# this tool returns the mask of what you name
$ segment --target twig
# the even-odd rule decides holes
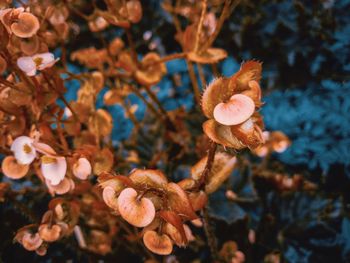
[[[1,82],[4,86],[4,88],[9,87],[20,92],[27,93],[25,94],[31,95],[31,93],[26,91],[26,90],[19,89],[16,85],[6,80],[1,77],[0,78],[0,84]],[[4,89],[0,89],[0,91],[2,90]]]
[[[140,91],[139,92],[138,88],[132,85],[130,85],[130,86],[132,90],[146,105],[155,115],[161,119],[162,119],[162,116],[152,104],[148,101],[147,101]]]
[[[201,175],[199,182],[199,188],[200,190],[204,190],[206,185],[207,184],[209,175],[213,164],[217,147],[217,145],[215,142],[211,142],[210,148],[209,148],[207,160],[206,165]]]
[[[202,65],[201,66],[198,62],[196,65],[198,70],[200,80],[201,80],[202,88],[203,90],[206,86],[206,81]]]
[[[217,78],[220,76],[217,65],[217,63],[212,63],[214,64],[211,64],[212,71],[214,76]]]
[[[197,104],[200,105],[201,99],[201,92],[199,88],[198,84],[194,70],[194,68],[192,62],[188,60],[186,60],[188,68],[189,76],[193,87],[195,98]]]
[[[198,51],[200,36],[202,29],[203,24],[206,11],[207,7],[207,0],[202,0],[202,8],[201,15],[197,29],[196,36],[194,51],[194,52]]]
[[[172,130],[176,131],[176,127],[173,123],[167,112],[164,108],[163,106],[157,97],[150,88],[150,87],[146,85],[144,86],[147,93],[154,103],[156,103],[160,111],[164,117],[164,118],[169,126]]]
[[[215,28],[215,30],[210,36],[208,40],[202,47],[200,50],[200,51],[204,51],[208,49],[213,43],[217,37],[220,32],[225,20],[227,19],[237,5],[239,4],[240,0],[234,0],[233,4],[232,1],[233,0],[226,0],[221,15],[217,24]]]
[[[204,207],[202,210],[201,214],[203,219],[203,225],[206,237],[207,237],[208,244],[210,249],[212,262],[217,262],[217,261],[219,258],[217,243],[214,230],[210,224],[210,220],[207,207]]]
[[[42,72],[45,80],[46,80],[49,85],[56,93],[63,102],[67,108],[71,111],[74,118],[79,122],[80,122],[80,120],[78,116],[74,110],[70,105],[63,95],[60,91],[56,89],[55,85],[52,85],[52,84],[49,79],[44,72]]]
[[[161,63],[177,59],[185,58],[186,57],[186,53],[174,53],[176,54],[171,54],[163,57],[160,59],[147,64],[147,66],[151,66]]]
[[[129,46],[131,50],[132,57],[135,63],[138,64],[138,60],[136,50],[135,44],[133,40],[132,35],[129,29],[125,29],[126,34],[129,45]]]
[[[57,120],[56,127],[57,133],[59,137],[59,139],[62,145],[65,152],[68,152],[69,150],[68,144],[63,134],[62,128],[61,125],[60,120]]]
[[[171,12],[170,14],[172,17],[176,31],[179,36],[182,36],[182,31],[181,24],[177,16]],[[176,1],[176,5],[175,8],[178,8],[180,5],[180,1],[178,0]],[[183,46],[182,38],[180,38],[180,45]]]

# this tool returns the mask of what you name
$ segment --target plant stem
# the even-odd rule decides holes
[[[219,258],[217,243],[214,230],[210,224],[210,220],[207,207],[205,206],[202,210],[201,214],[203,219],[203,225],[206,237],[207,237],[208,244],[210,249],[212,262],[217,262],[217,261]]]
[[[209,220],[210,222],[210,219],[208,213],[207,207],[206,206],[202,209],[201,214],[203,219],[203,223],[205,234],[207,238],[208,244],[210,248],[212,260],[212,262],[216,262],[219,258],[218,254],[217,243],[214,231],[211,226]],[[199,190],[205,190],[205,186],[206,186],[211,169],[214,162],[217,145],[215,142],[211,142],[210,148],[209,148],[207,160],[206,165],[201,175],[199,182]]]
[[[200,50],[200,51],[204,51],[208,49],[213,43],[217,37],[220,32],[224,22],[232,12],[237,5],[239,4],[240,0],[230,0],[226,0],[221,14],[218,22],[215,28],[215,30],[210,36],[208,40],[202,47]]]
[[[65,105],[72,113],[73,117],[79,122],[80,122],[80,120],[77,114],[74,110],[70,105],[63,95],[60,91],[56,89],[55,85],[51,83],[49,79],[43,71],[44,80],[45,79],[49,85],[56,93]]]
[[[207,0],[202,0],[202,8],[201,15],[198,26],[196,34],[196,38],[195,43],[194,52],[196,52],[198,51],[200,36],[202,29],[203,24],[206,11],[207,7]]]
[[[147,101],[140,91],[139,92],[138,88],[132,85],[130,85],[130,86],[132,90],[146,105],[154,114],[155,115],[160,118],[162,119],[162,116],[152,104],[148,101]]]
[[[154,103],[156,103],[160,111],[164,117],[164,118],[169,126],[172,130],[176,131],[176,127],[173,123],[167,112],[164,108],[161,103],[157,97],[150,88],[151,87],[147,86],[148,85],[144,86],[147,93]]]
[[[129,29],[125,29],[125,30],[127,37],[128,42],[131,50],[132,57],[135,63],[138,64],[138,60],[136,50],[135,44],[133,40],[132,35]]]
[[[160,59],[155,61],[148,64],[147,65],[147,66],[151,66],[161,63],[177,59],[185,58],[186,57],[186,53],[176,53],[172,54],[165,56]]]
[[[198,63],[195,65],[197,65],[197,69],[198,69],[199,76],[202,86],[202,90],[204,90],[206,86],[206,81],[202,65]]]
[[[217,145],[216,143],[212,141],[209,149],[208,154],[206,165],[201,175],[199,182],[199,188],[200,190],[204,190],[206,185],[207,184],[209,175],[213,165],[216,151],[217,147]]]
[[[200,105],[201,101],[201,92],[199,88],[198,84],[194,70],[194,68],[192,62],[188,60],[186,60],[188,68],[189,76],[193,87],[195,98],[197,104]]]
[[[4,85],[4,86],[5,87],[0,89],[1,92],[4,88],[9,87],[20,92],[27,93],[25,94],[31,95],[31,93],[30,93],[25,90],[20,89],[12,83],[6,80],[1,77],[0,78],[0,83]]]
[[[220,74],[218,70],[217,64],[215,63],[213,64],[211,64],[212,71],[214,76],[217,78],[221,75]]]

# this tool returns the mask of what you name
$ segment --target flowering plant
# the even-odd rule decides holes
[[[147,51],[142,53],[131,30],[143,22],[143,6],[140,0],[112,1],[37,1],[22,2],[18,8],[9,1],[0,1],[0,31],[2,38],[0,45],[0,148],[3,155],[1,170],[4,179],[0,184],[0,202],[15,203],[30,221],[19,228],[14,236],[14,241],[41,256],[45,256],[56,243],[68,243],[71,237],[75,236],[74,245],[84,254],[107,258],[136,254],[145,262],[158,262],[160,256],[167,256],[167,261],[176,260],[183,248],[195,254],[194,259],[199,259],[200,251],[210,251],[208,260],[240,263],[247,259],[249,251],[241,248],[234,236],[227,239],[215,234],[213,206],[221,206],[211,200],[224,190],[224,204],[239,203],[246,199],[230,185],[232,178],[242,176],[245,170],[252,169],[252,177],[279,192],[290,192],[300,190],[312,191],[316,187],[299,175],[289,176],[282,166],[276,171],[266,164],[273,153],[285,151],[292,141],[280,131],[264,131],[264,122],[259,110],[263,107],[261,81],[262,63],[252,59],[242,63],[238,71],[228,77],[222,77],[217,65],[228,57],[228,51],[213,46],[225,22],[240,2],[232,0],[218,1],[213,0],[165,2],[161,6],[171,18],[176,30],[175,40],[179,45],[180,52],[169,54],[158,51],[156,42],[150,42]],[[186,72],[191,82],[187,84],[193,107],[189,110],[183,105],[176,109],[168,110],[160,99],[165,78],[173,78],[172,92],[182,85],[181,76],[170,71],[167,63],[180,59],[185,62]],[[119,118],[129,120],[133,125],[131,135],[125,140],[114,140],[115,130],[120,123],[114,114],[117,108],[125,114]],[[38,195],[32,199],[38,203],[44,202],[45,210],[39,214],[27,203],[18,204],[19,199],[33,192]],[[88,34],[95,39],[86,47],[72,48],[81,34]],[[252,246],[256,241],[255,230],[249,229],[244,235]],[[265,254],[269,262],[278,262],[278,255]],[[147,110],[145,116],[140,118],[139,111],[142,104]],[[142,35],[147,42],[153,34],[149,30]],[[254,189],[251,178],[242,183]],[[207,83],[207,71],[216,78]],[[248,202],[256,203],[257,196],[249,196]],[[69,96],[75,84],[78,88],[73,97]],[[253,154],[248,156],[244,149],[250,150]]]

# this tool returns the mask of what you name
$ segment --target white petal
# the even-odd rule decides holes
[[[63,157],[56,157],[56,162],[52,163],[42,163],[41,166],[41,170],[43,175],[46,179],[50,181],[51,185],[58,185],[65,177],[65,176],[67,169],[67,163],[65,158]]]
[[[34,147],[32,146],[33,140],[32,138],[25,136],[21,136],[16,138],[13,142],[11,146],[11,151],[13,151],[15,157],[18,162],[22,164],[30,164],[36,157],[36,151]],[[29,146],[30,148],[30,152],[26,153],[24,149],[25,145]]]
[[[79,159],[76,164],[74,164],[73,170],[73,174],[78,178],[82,180],[85,180],[91,174],[92,170],[92,168],[90,162],[85,158],[79,158]]]
[[[34,148],[39,152],[45,155],[52,156],[56,156],[56,152],[55,151],[52,147],[47,144],[38,142],[34,142],[33,145]]]
[[[268,131],[264,131],[263,133],[263,137],[266,142],[270,137],[270,132]]]
[[[52,67],[58,60],[59,62],[59,58],[55,59],[54,61],[44,64],[40,65],[39,68],[41,70],[45,69],[46,68]]]
[[[18,67],[28,75],[31,74],[30,76],[32,76],[33,71],[35,76],[36,67],[35,63],[32,58],[33,57],[26,56],[28,57],[21,57],[17,59],[17,63]]]
[[[35,67],[34,69],[28,72],[26,72],[26,75],[29,76],[35,76],[37,71]]]
[[[64,112],[65,117],[69,118],[70,117],[73,115],[71,111],[68,107],[65,107]]]
[[[34,61],[38,58],[42,59],[41,64],[37,66],[39,70],[42,70],[53,65],[56,61],[53,54],[48,52],[47,53],[43,53],[34,55],[33,58]]]

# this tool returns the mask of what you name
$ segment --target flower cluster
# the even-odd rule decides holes
[[[204,131],[209,138],[215,142],[224,146],[236,149],[241,149],[247,147],[253,149],[263,144],[265,140],[262,132],[263,126],[262,117],[257,111],[261,106],[261,91],[259,83],[261,76],[261,63],[253,61],[249,61],[242,64],[241,69],[235,74],[229,78],[218,78],[213,80],[206,89],[202,97],[202,106],[203,112],[209,120],[203,124]]]
[[[71,234],[75,228],[78,220],[79,211],[79,207],[76,203],[63,200],[59,198],[51,200],[49,205],[49,209],[43,216],[40,225],[38,226],[34,224],[32,225],[28,225],[18,230],[14,240],[20,243],[26,250],[31,251],[35,251],[37,254],[42,256],[46,254],[47,250],[49,244]]]
[[[14,240],[30,251],[45,255],[50,244],[57,241],[64,243],[73,234],[81,251],[106,256],[127,253],[155,258],[150,252],[175,260],[176,246],[200,253],[210,250],[212,261],[244,263],[246,250],[231,240],[231,236],[217,242],[214,226],[216,198],[222,196],[225,202],[219,209],[225,210],[223,206],[241,201],[230,186],[233,176],[244,174],[247,167],[251,167],[255,182],[266,181],[281,191],[293,191],[309,187],[298,175],[291,178],[280,166],[278,171],[267,171],[265,165],[266,158],[257,166],[251,159],[236,155],[237,151],[228,151],[226,147],[236,150],[248,148],[261,157],[274,151],[282,152],[290,145],[289,139],[280,132],[263,132],[264,125],[259,111],[262,105],[260,83],[262,64],[256,61],[245,61],[237,73],[230,77],[218,77],[207,86],[208,73],[220,76],[218,64],[229,55],[226,51],[213,45],[224,23],[239,1],[179,1],[174,5],[168,0],[160,6],[171,15],[176,29],[174,43],[178,44],[179,53],[165,54],[157,30],[153,28],[143,33],[131,27],[143,20],[143,14],[149,14],[150,6],[141,6],[141,0],[68,1],[47,1],[41,0],[13,1],[16,7],[20,3],[23,7],[11,8],[12,0],[0,2],[0,33],[2,37],[0,49],[0,151],[3,157],[1,171],[7,178],[0,185],[0,202],[10,202],[28,218],[28,224],[17,231]],[[191,85],[193,89],[193,108],[189,110],[182,104],[173,112],[161,101],[164,96],[176,97],[179,88],[187,92],[192,103]],[[181,67],[181,74],[175,74],[167,62],[179,59],[188,66]],[[117,140],[118,131],[130,125],[132,132],[127,140]],[[38,219],[35,206],[45,207],[48,202],[48,210]],[[197,232],[192,226],[205,228]],[[203,114],[209,119],[203,123]],[[182,78],[187,71],[189,78]],[[20,198],[23,204],[17,205]]]
[[[189,241],[193,240],[190,228],[183,222],[198,219],[198,217],[195,212],[203,208],[206,203],[207,199],[206,195],[202,192],[191,194],[187,194],[180,185],[175,183],[169,182],[164,174],[158,170],[148,170],[134,169],[128,176],[116,175],[105,173],[99,176],[100,185],[103,189],[103,199],[108,206],[113,210],[116,215],[120,215],[123,219],[132,225],[137,227],[142,228],[143,241],[146,247],[153,252],[160,255],[167,255],[171,253],[173,248],[173,243],[179,246],[186,246]]]
[[[30,164],[34,162],[40,163],[40,169],[37,169],[37,165],[33,166],[38,176],[44,180],[49,190],[53,194],[64,194],[74,189],[74,181],[66,176],[67,172],[67,161],[65,157],[58,155],[54,149],[47,144],[40,142],[38,138],[33,138],[26,136],[18,136],[13,142],[11,146],[11,151],[13,152],[13,156],[7,156],[2,163],[2,170],[5,175],[12,179],[19,179],[27,175],[30,168]],[[91,165],[86,157],[71,158],[71,172],[77,179],[86,180],[92,171]]]

